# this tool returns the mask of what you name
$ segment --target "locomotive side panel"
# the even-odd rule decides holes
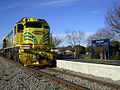
[[[13,45],[13,31],[11,31],[9,35],[8,33],[8,36],[7,47],[12,47]]]

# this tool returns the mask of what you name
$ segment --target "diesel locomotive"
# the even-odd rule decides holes
[[[48,23],[43,19],[33,18],[23,18],[14,25],[13,29],[6,37],[3,41],[3,55],[9,58],[11,58],[15,60],[20,62],[21,63],[25,65],[23,66],[44,66],[46,65],[55,66],[55,61],[53,59],[53,55],[51,51],[52,48],[54,48],[54,45],[50,44],[50,27]]]

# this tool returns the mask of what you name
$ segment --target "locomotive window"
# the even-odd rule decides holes
[[[14,35],[16,35],[16,25],[14,28]]]
[[[3,42],[6,42],[6,39],[4,39]]]
[[[17,31],[18,33],[22,33],[24,28],[23,24],[18,24],[17,27]]]
[[[41,23],[35,22],[29,22],[27,23],[26,24],[26,28],[42,28],[42,27]]]
[[[49,29],[49,26],[44,26],[45,29]]]

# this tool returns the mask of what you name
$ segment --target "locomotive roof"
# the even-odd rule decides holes
[[[33,21],[37,20],[35,21],[40,21],[41,22],[48,23],[43,19],[35,18],[31,18],[25,17],[23,18],[15,24],[22,23],[24,23],[26,19],[28,22],[29,20]]]

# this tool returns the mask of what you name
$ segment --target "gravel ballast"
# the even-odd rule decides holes
[[[74,77],[69,75],[62,74],[58,72],[50,71],[49,70],[45,70],[44,69],[42,70],[43,72],[48,73],[56,77],[63,79],[84,87],[87,87],[88,89],[91,89],[91,90],[113,90],[112,88],[106,86],[99,85],[97,83],[91,82],[87,80],[85,80],[78,77]],[[54,68],[54,69],[58,69],[62,71],[65,71],[64,69],[60,69],[60,68]],[[75,72],[72,73],[72,74],[75,74]],[[69,71],[70,71],[70,70]],[[70,73],[70,72],[69,72]]]
[[[65,69],[61,68],[53,68],[55,69],[63,71],[69,73],[78,75],[90,78],[97,80],[98,80],[105,82],[109,82],[108,83],[120,85],[120,80],[117,80],[115,81],[109,78],[105,77],[99,77],[94,75],[81,73],[82,72],[76,72],[72,70]]]
[[[22,66],[8,61],[9,60],[0,56],[0,90],[70,90],[70,89],[62,85],[52,81],[49,79],[42,76],[36,74],[28,70]]]

